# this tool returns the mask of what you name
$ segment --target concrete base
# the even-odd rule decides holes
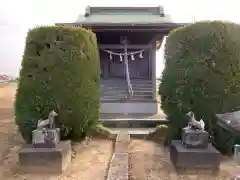
[[[56,148],[32,148],[32,145],[28,145],[19,152],[19,161],[21,170],[25,172],[34,173],[62,173],[67,167],[71,160],[71,142],[69,141],[64,141],[57,144]]]
[[[115,103],[101,102],[100,109],[100,113],[112,113],[129,114],[135,113],[144,114],[157,114],[158,112],[158,103],[156,102],[128,102],[124,103],[116,102]]]
[[[173,140],[170,147],[170,157],[171,161],[175,167],[175,168],[179,170],[192,169],[202,169],[207,170],[218,171],[220,166],[220,160],[221,156],[220,152],[215,149],[211,144],[208,144],[208,146],[206,149],[190,148],[185,148],[182,144],[180,140]]]

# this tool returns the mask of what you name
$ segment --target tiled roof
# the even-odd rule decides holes
[[[165,14],[162,6],[154,7],[92,7],[88,6],[86,9],[85,15],[83,14],[79,15],[75,23],[78,23],[86,25],[89,24],[141,24],[153,24],[168,23],[172,23],[170,16]]]
[[[164,17],[158,16],[160,15],[142,14],[114,14],[112,13],[111,15],[105,14],[95,14],[88,16],[90,17],[86,17],[83,15],[79,15],[79,16],[76,21],[76,23],[86,24],[100,24],[104,23],[108,24],[154,24],[167,23],[171,23],[172,21],[169,15],[165,15]]]

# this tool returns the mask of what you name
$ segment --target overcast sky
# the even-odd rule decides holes
[[[236,0],[200,0],[149,0],[145,1],[133,0],[132,1],[126,0],[117,1],[109,0],[86,0],[88,1],[80,0],[42,0],[38,1],[34,0],[1,0],[0,11],[0,74],[8,74],[14,76],[18,75],[25,43],[25,39],[28,29],[38,25],[52,25],[57,22],[74,22],[79,14],[84,13],[86,5],[99,6],[154,6],[163,5],[166,13],[170,14],[175,22],[192,22],[194,18],[197,20],[227,20],[236,22],[240,21],[240,14],[239,7],[240,3]],[[163,49],[157,53],[158,66],[161,66],[163,59]],[[161,71],[162,70],[158,70],[158,76]]]

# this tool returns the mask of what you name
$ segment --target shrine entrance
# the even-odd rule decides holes
[[[107,57],[103,54],[106,53],[113,53],[112,51],[110,52],[100,52],[101,66],[101,74],[103,78],[126,78],[126,71],[124,61],[120,55],[115,55],[117,57],[113,57],[114,55],[110,54],[111,58]],[[139,55],[150,55],[147,51],[143,53],[135,56],[134,57],[132,56],[134,59],[128,56],[128,65],[129,75],[130,79],[151,79],[151,75],[150,62],[149,56],[146,57],[148,58],[139,57]]]
[[[151,79],[152,74],[152,70],[151,63],[153,56],[151,56],[151,53],[155,52],[155,48],[153,49],[151,44],[142,44],[136,43],[136,39],[138,39],[145,35],[142,33],[138,33],[138,36],[136,36],[136,33],[123,31],[124,32],[105,32],[111,37],[115,37],[108,41],[105,39],[105,33],[101,32],[101,33],[96,32],[99,42],[99,47],[101,70],[101,78],[126,78],[127,75],[131,79]],[[102,45],[102,42],[107,43]],[[132,42],[135,44],[130,44]]]

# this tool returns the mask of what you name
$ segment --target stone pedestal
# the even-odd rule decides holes
[[[37,129],[32,132],[32,140],[33,138],[32,146],[35,148],[56,148],[56,146],[60,141],[60,128],[55,128],[57,129],[48,129],[47,131],[48,135],[46,136],[43,135],[43,130],[40,129],[40,130]]]
[[[219,170],[221,154],[209,143],[207,148],[203,149],[199,148],[185,148],[181,142],[181,140],[173,140],[170,147],[170,157],[171,161],[177,170],[178,169],[203,169],[217,171]]]
[[[187,148],[206,148],[208,147],[209,139],[209,133],[205,131],[199,131],[186,128],[188,129],[182,129],[182,144]]]
[[[19,159],[20,167],[24,172],[37,173],[62,173],[70,162],[71,160],[71,142],[69,141],[63,141],[58,143],[55,148],[33,148],[32,145],[28,145],[22,149],[19,153]]]

